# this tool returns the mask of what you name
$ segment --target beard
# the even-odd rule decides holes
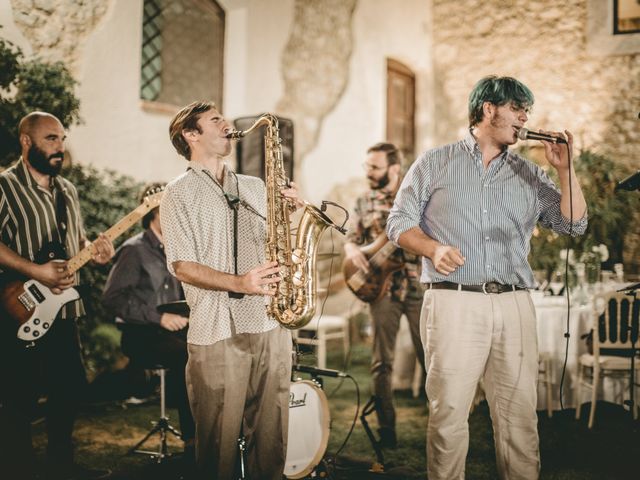
[[[57,152],[51,155],[47,156],[45,152],[33,144],[27,154],[28,160],[31,166],[40,173],[54,177],[58,175],[62,168],[62,161],[55,164],[50,163],[52,159],[57,158],[63,159],[64,155],[63,152]]]
[[[507,118],[498,111],[496,111],[494,116],[490,120],[490,125],[497,133],[501,130],[510,130],[510,136],[509,140],[502,139],[502,143],[505,145],[511,145],[517,142],[517,137],[516,133],[511,126]]]
[[[377,180],[372,178],[368,178],[369,184],[370,184],[370,188],[374,190],[378,190],[382,189],[388,185],[390,181],[390,179],[388,173],[388,169],[387,171],[384,175],[384,176]]]

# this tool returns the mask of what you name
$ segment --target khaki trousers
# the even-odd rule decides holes
[[[522,291],[486,295],[482,293],[442,290],[426,290],[421,317],[421,334],[425,350],[427,369],[426,389],[429,405],[429,415],[427,431],[427,467],[429,480],[463,479],[469,440],[468,417],[478,382],[483,377],[493,425],[498,472],[501,479],[537,480],[540,467],[536,412],[538,359],[535,311],[528,292]]]
[[[290,331],[279,327],[270,331],[256,334],[237,334],[231,338],[206,346],[188,344],[189,358],[186,369],[187,388],[191,407],[196,425],[196,467],[200,478],[224,480],[237,478],[238,456],[238,440],[241,430],[246,439],[246,465],[249,479],[281,479],[285,464],[288,428],[289,392],[291,372],[292,344]]]
[[[420,334],[420,319],[422,302],[419,298],[407,298],[402,302],[392,300],[388,294],[381,299],[370,304],[370,309],[373,331],[372,359],[371,368],[373,388],[373,393],[378,399],[376,410],[379,427],[384,428],[395,429],[395,411],[393,402],[392,381],[392,371],[394,359],[395,344],[400,325],[400,321],[403,314],[407,316],[412,341],[420,364],[424,367],[424,357]]]

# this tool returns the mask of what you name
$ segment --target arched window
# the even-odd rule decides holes
[[[225,17],[223,9],[213,0],[144,0],[140,95],[143,100],[173,105],[184,105],[196,100],[213,100],[221,109],[223,78],[223,60]]]

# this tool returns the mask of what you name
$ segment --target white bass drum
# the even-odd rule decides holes
[[[327,398],[322,389],[315,383],[309,380],[298,380],[290,384],[288,440],[284,474],[289,479],[301,479],[310,474],[322,459],[327,447],[329,436],[330,415]]]

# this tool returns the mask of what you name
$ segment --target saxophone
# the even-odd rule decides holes
[[[270,297],[267,313],[288,329],[301,328],[310,322],[315,313],[317,301],[317,277],[316,258],[319,239],[326,228],[331,227],[345,234],[344,228],[335,224],[323,211],[304,201],[304,210],[296,232],[295,248],[292,248],[290,221],[289,216],[293,206],[280,192],[290,184],[284,169],[281,143],[277,118],[271,114],[264,114],[246,131],[233,131],[227,134],[227,138],[238,139],[249,134],[260,126],[266,125],[266,133],[264,138],[265,152],[265,178],[267,198],[267,224],[266,257],[267,261],[277,261],[280,268],[281,281],[277,284],[275,296]]]

